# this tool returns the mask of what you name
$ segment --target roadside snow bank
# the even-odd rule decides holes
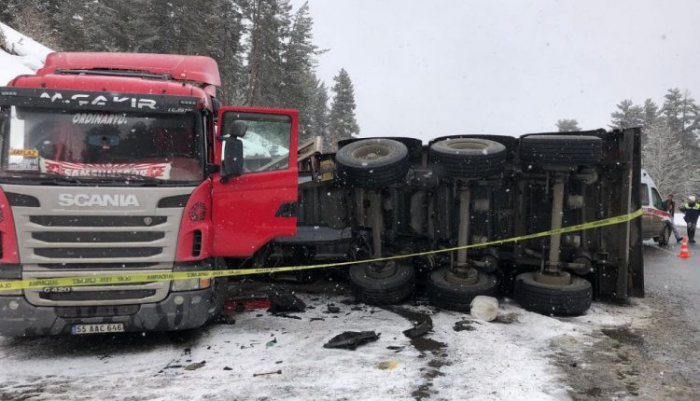
[[[42,67],[46,57],[52,50],[46,47],[27,36],[22,34],[0,22],[0,27],[5,37],[5,43],[0,44],[0,64],[2,67],[0,70],[0,85],[4,85],[18,75],[25,74],[30,74]]]

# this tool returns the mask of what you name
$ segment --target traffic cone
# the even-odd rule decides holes
[[[681,258],[690,258],[690,253],[688,252],[687,239],[685,238],[684,237],[682,243],[681,247],[681,251],[677,256]]]

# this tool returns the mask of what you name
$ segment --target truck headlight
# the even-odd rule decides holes
[[[194,279],[176,280],[171,282],[171,291],[177,292],[182,291],[188,291],[204,289],[211,287],[211,278],[198,278]]]

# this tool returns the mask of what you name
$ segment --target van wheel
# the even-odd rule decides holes
[[[351,186],[368,189],[379,189],[388,185],[404,180],[409,170],[409,156],[407,147],[400,142],[389,139],[377,138],[357,141],[344,146],[336,153],[337,173],[339,180]]]
[[[438,141],[431,145],[429,155],[438,176],[466,178],[482,178],[499,174],[504,170],[505,166],[507,153],[506,148],[503,144],[490,140],[475,138],[455,138]]]
[[[590,308],[592,301],[592,287],[590,282],[580,277],[572,276],[569,284],[562,285],[537,282],[535,278],[537,273],[529,272],[518,275],[515,282],[515,299],[524,309],[545,315],[564,316],[577,316],[582,314]]]
[[[358,301],[374,305],[387,305],[399,303],[408,298],[412,293],[415,287],[415,270],[413,266],[404,264],[397,264],[390,260],[386,265],[380,268],[370,263],[352,266],[349,270],[349,274],[350,280],[353,285],[355,294]]]
[[[599,163],[603,156],[603,142],[601,138],[595,136],[585,135],[532,135],[521,138],[520,151],[520,157],[524,162],[548,165],[566,166],[595,165]]]
[[[659,246],[667,246],[669,243],[669,241],[671,233],[671,229],[667,226],[665,226],[660,236],[659,236],[657,241]]]

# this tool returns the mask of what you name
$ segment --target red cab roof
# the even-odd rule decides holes
[[[44,67],[36,73],[41,76],[54,73],[58,69],[86,70],[99,69],[140,71],[171,76],[175,80],[196,82],[206,85],[220,86],[221,82],[217,62],[209,57],[197,56],[133,53],[92,53],[88,52],[78,53],[55,52],[48,55]]]

